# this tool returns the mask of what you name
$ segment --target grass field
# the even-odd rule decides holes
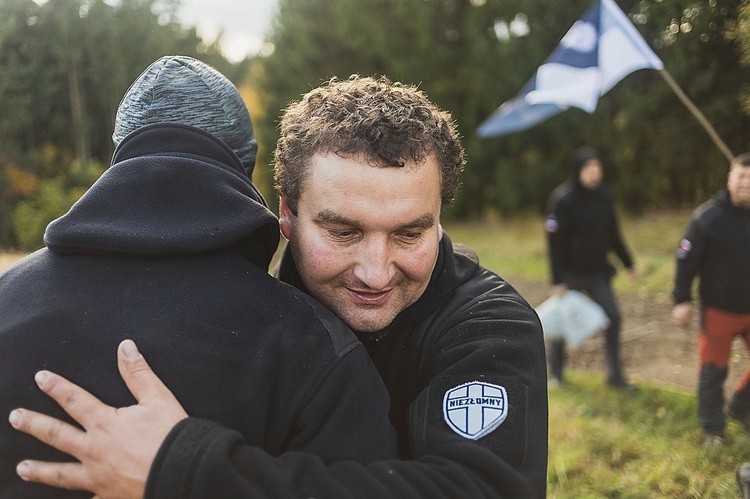
[[[733,472],[739,463],[750,460],[750,436],[736,424],[730,423],[727,430],[727,444],[721,448],[709,449],[704,446],[702,433],[695,423],[695,395],[640,383],[636,393],[612,392],[596,378],[582,373],[570,373],[567,385],[550,391],[550,448],[548,466],[548,498],[739,498]]]

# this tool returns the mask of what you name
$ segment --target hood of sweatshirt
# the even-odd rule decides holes
[[[278,220],[267,207],[263,198],[247,176],[238,157],[228,146],[213,136],[197,128],[176,124],[157,124],[140,128],[126,137],[115,150],[111,166],[71,208],[68,213],[48,224],[44,238],[46,246],[54,252],[151,257],[212,252],[236,244],[265,269],[277,247],[279,239]]]

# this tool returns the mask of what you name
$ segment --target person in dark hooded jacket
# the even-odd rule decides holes
[[[395,433],[388,420],[388,394],[364,347],[338,318],[312,298],[268,275],[267,268],[280,239],[278,222],[251,181],[256,147],[248,112],[236,88],[218,71],[195,59],[174,56],[158,59],[134,82],[119,106],[114,136],[117,146],[110,167],[67,213],[49,225],[44,236],[46,247],[24,258],[0,276],[0,413],[22,406],[73,421],[34,385],[34,373],[49,368],[87,386],[99,399],[118,406],[133,404],[133,398],[119,376],[114,362],[117,345],[125,338],[133,338],[191,415],[218,422],[240,433],[246,442],[257,447],[258,460],[272,464],[285,452],[284,463],[303,468],[346,459],[364,463],[396,456]],[[65,491],[19,479],[15,466],[24,458],[67,460],[71,458],[4,424],[0,429],[0,498],[91,497],[81,492]],[[191,477],[165,470],[157,484],[170,497],[178,496]],[[190,439],[200,451],[201,425]],[[179,450],[187,460],[197,449],[186,446]],[[212,491],[192,491],[209,498]]]
[[[698,344],[700,368],[698,390],[698,416],[700,424],[706,434],[706,444],[710,446],[720,445],[723,440],[726,422],[725,413],[740,423],[746,430],[750,432],[750,369],[745,373],[725,407],[724,384],[728,375],[729,361],[735,338],[741,337],[747,348],[750,348],[750,255],[747,250],[750,243],[750,153],[742,153],[731,162],[726,186],[694,210],[689,224],[676,252],[676,268],[673,293],[674,303],[673,316],[676,322],[684,327],[689,325],[693,316],[693,299],[692,286],[695,279],[699,279],[700,315],[700,329]]]
[[[621,315],[611,285],[611,280],[617,271],[608,259],[609,252],[613,250],[630,273],[631,278],[635,278],[633,261],[620,233],[611,193],[603,183],[603,165],[601,155],[592,148],[584,147],[575,151],[571,158],[572,170],[571,178],[553,191],[548,202],[545,229],[548,236],[548,245],[553,287],[551,295],[561,295],[568,289],[584,291],[603,308],[611,323],[605,331],[605,347],[608,384],[619,389],[633,389],[623,374],[619,352],[620,344]],[[551,384],[562,383],[565,358],[565,344],[563,339],[548,340],[548,358]]]

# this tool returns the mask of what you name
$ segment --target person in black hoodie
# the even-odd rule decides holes
[[[627,390],[634,388],[624,377],[619,353],[620,343],[621,315],[611,285],[611,280],[616,272],[615,268],[608,260],[608,253],[613,250],[629,272],[632,280],[636,277],[631,256],[621,236],[611,193],[603,183],[603,165],[600,153],[589,147],[582,147],[575,151],[571,158],[572,174],[570,179],[556,188],[549,198],[545,223],[553,287],[551,295],[561,295],[568,289],[584,291],[603,308],[611,323],[605,332],[607,383],[615,388]],[[548,357],[551,384],[562,384],[565,359],[565,343],[563,339],[548,340]]]
[[[465,159],[452,116],[436,107],[419,89],[386,80],[356,76],[344,81],[333,79],[289,107],[284,114],[276,154],[276,179],[281,193],[280,226],[289,243],[282,260],[279,278],[313,295],[343,318],[365,345],[391,394],[390,418],[398,432],[399,458],[364,464],[342,462],[304,469],[288,466],[289,480],[304,485],[304,495],[280,494],[275,497],[355,498],[546,497],[548,419],[546,372],[541,324],[533,309],[504,279],[480,265],[476,253],[451,241],[438,222],[442,208],[454,198]],[[166,397],[139,398],[139,404],[116,413],[59,376],[51,375],[41,388],[61,402],[72,397],[83,402],[74,412],[86,431],[58,424],[28,410],[14,418],[14,426],[63,447],[83,461],[80,466],[66,470],[53,463],[25,462],[21,471],[27,479],[62,485],[83,484],[103,497],[116,492],[106,486],[117,478],[119,467],[144,439],[131,436],[154,420],[173,429],[154,438],[164,442],[141,480],[155,483],[168,470],[192,471],[193,486],[203,491],[212,483],[215,497],[260,497],[258,486],[283,486],[284,480],[270,474],[237,432],[216,427],[203,441],[234,438],[223,454],[196,451],[193,461],[182,452],[201,423],[198,419],[168,420],[157,407],[175,404]],[[125,380],[160,391],[166,390],[140,357],[124,370]],[[202,497],[195,493],[178,491],[145,497]],[[232,480],[217,482],[211,478],[233,472]],[[141,497],[119,489],[122,497]]]
[[[364,463],[396,456],[395,433],[388,420],[388,395],[362,343],[335,315],[304,293],[272,277],[266,270],[279,242],[278,222],[249,178],[255,160],[255,146],[248,113],[235,86],[213,68],[195,59],[171,55],[154,62],[133,84],[120,105],[114,137],[118,144],[110,167],[66,214],[49,225],[45,234],[46,247],[22,259],[0,277],[0,413],[22,406],[73,421],[33,384],[34,372],[50,369],[88,387],[101,400],[121,407],[134,401],[118,374],[113,355],[122,339],[133,338],[191,415],[220,423],[238,432],[247,443],[256,446],[256,460],[265,464],[269,476],[281,476],[280,462],[306,469],[345,459]],[[59,460],[68,457],[5,425],[0,428],[0,498],[91,497],[83,492],[63,491],[19,479],[15,467],[24,458]],[[183,473],[164,471],[151,494],[177,496],[191,481],[191,470]],[[183,436],[204,451],[216,451],[199,445],[207,425],[189,426]],[[190,462],[196,449],[186,445],[175,451]],[[205,489],[192,488],[192,493],[210,495],[210,485]]]
[[[727,185],[710,200],[700,205],[694,212],[685,234],[678,247],[673,295],[675,304],[673,314],[675,321],[682,326],[689,325],[693,315],[691,286],[695,277],[699,277],[700,313],[700,332],[698,340],[700,369],[698,392],[698,421],[706,434],[706,444],[711,445],[720,444],[725,434],[725,413],[739,422],[750,432],[750,370],[747,371],[735,390],[730,401],[725,408],[723,385],[728,373],[728,364],[734,339],[739,335],[750,348],[750,222],[750,152],[738,156],[731,162]]]

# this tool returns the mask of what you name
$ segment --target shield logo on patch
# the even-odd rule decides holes
[[[504,387],[480,381],[472,381],[458,386],[445,392],[443,407],[444,418],[449,427],[462,437],[476,441],[496,429],[506,419],[509,407],[507,393]]]

